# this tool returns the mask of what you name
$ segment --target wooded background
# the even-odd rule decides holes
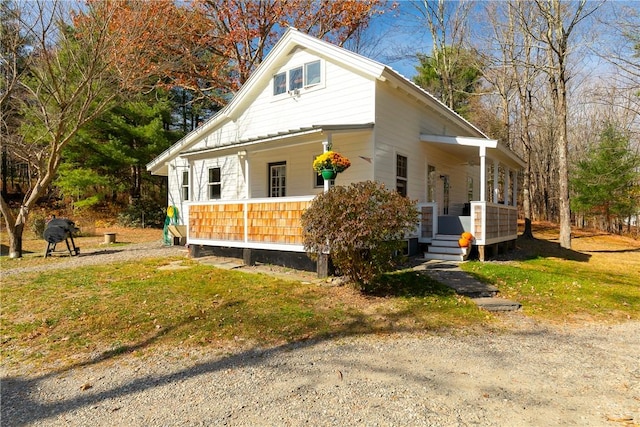
[[[545,0],[485,2],[428,0],[395,2],[383,0],[282,0],[102,1],[74,2],[64,1],[0,0],[2,79],[0,90],[0,118],[2,153],[2,182],[1,213],[10,236],[12,256],[20,256],[22,233],[30,215],[43,201],[48,210],[66,210],[69,215],[101,210],[120,215],[122,221],[133,223],[146,216],[148,223],[163,222],[166,199],[166,182],[145,172],[145,164],[223,107],[268,53],[288,25],[386,63],[414,63],[414,70],[400,70],[489,135],[514,150],[528,164],[519,177],[522,192],[520,204],[525,219],[560,222],[562,247],[571,247],[571,226],[588,226],[619,233],[636,231],[640,204],[640,12],[636,2]]]

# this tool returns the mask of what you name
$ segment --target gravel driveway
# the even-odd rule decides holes
[[[8,376],[4,373],[1,385],[1,426],[41,425],[46,426],[188,426],[208,425],[263,426],[473,426],[547,426],[566,425],[589,426],[640,426],[640,321],[614,325],[555,326],[533,322],[519,313],[502,314],[510,332],[417,334],[382,336],[376,335],[303,342],[271,348],[212,349],[199,351],[174,348],[146,355],[129,354],[51,374]],[[168,254],[176,248],[155,248]],[[93,258],[81,256],[71,262]]]

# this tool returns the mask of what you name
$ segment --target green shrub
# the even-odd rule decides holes
[[[394,268],[401,257],[402,240],[407,233],[415,230],[418,222],[418,212],[414,202],[400,195],[395,191],[389,191],[381,184],[369,181],[352,184],[348,187],[338,186],[316,197],[302,217],[304,248],[312,259],[316,259],[319,253],[330,251],[332,261],[336,268],[362,289],[379,275]]]

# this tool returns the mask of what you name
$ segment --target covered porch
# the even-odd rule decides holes
[[[479,257],[482,261],[503,247],[510,247],[517,238],[517,228],[518,172],[525,166],[523,161],[496,141],[482,138],[452,137],[422,134],[421,141],[436,145],[473,170],[473,177],[479,180],[478,195],[469,190],[467,200],[450,200],[448,195],[442,196],[431,202],[417,204],[420,212],[419,242],[431,245],[425,256],[434,259],[457,260],[465,259],[468,253],[457,246],[457,239],[464,231],[473,234],[473,245],[477,247]],[[478,199],[471,199],[472,194],[478,196]]]

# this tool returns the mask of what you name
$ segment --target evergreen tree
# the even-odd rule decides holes
[[[146,174],[145,165],[182,136],[182,132],[172,130],[171,118],[172,106],[168,100],[166,93],[156,91],[155,96],[137,97],[118,104],[82,130],[65,152],[65,163],[92,169],[99,174],[110,178],[112,195],[114,199],[118,192],[126,192],[129,197],[128,203],[132,204],[142,196],[144,180],[153,179]]]
[[[574,195],[572,202],[572,208],[576,211],[595,218],[603,218],[609,231],[619,231],[624,221],[640,211],[640,155],[632,149],[629,137],[612,124],[608,124],[602,132],[598,144],[592,147],[587,153],[585,159],[578,162],[571,181]]]
[[[456,62],[448,65],[448,79],[444,78],[443,68],[447,66],[442,63],[443,58],[454,57],[453,53],[442,55],[436,52],[431,55],[418,55],[420,65],[416,67],[417,75],[412,79],[415,83],[435,96],[455,111],[466,117],[470,109],[469,103],[471,94],[476,92],[482,74],[477,65],[478,61],[471,52],[460,48],[455,51]],[[446,46],[445,50],[453,52],[454,47]]]

